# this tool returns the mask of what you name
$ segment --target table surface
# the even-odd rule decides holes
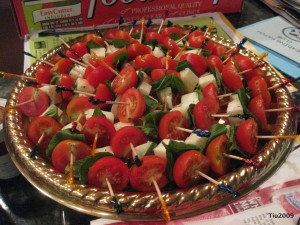
[[[31,185],[24,177],[20,175],[12,180],[8,181],[4,181],[0,180],[0,207],[0,224],[20,224],[25,225],[42,224],[46,225],[49,224],[53,225],[58,224],[87,224],[96,217],[94,217],[77,212],[61,205],[44,195]],[[0,27],[2,27],[2,32],[0,32],[0,71],[4,71],[13,73],[22,74],[23,70],[23,40],[19,38],[14,21],[12,10],[11,11],[9,0],[2,0],[0,6],[0,14],[5,20],[0,20]],[[242,13],[226,14],[226,16],[233,25],[237,28],[247,25],[275,16],[277,15],[258,0],[245,0]],[[0,79],[0,97],[7,98],[17,80],[14,78]]]

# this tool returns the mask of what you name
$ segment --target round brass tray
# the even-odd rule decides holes
[[[128,220],[149,221],[162,220],[161,213],[161,205],[156,193],[122,192],[116,192],[117,199],[122,203],[125,213],[117,215],[110,201],[109,191],[78,184],[70,185],[67,182],[67,175],[57,173],[46,160],[40,157],[33,161],[27,156],[31,149],[31,145],[25,133],[22,116],[17,109],[12,109],[6,113],[4,119],[5,139],[8,150],[14,162],[23,175],[38,189],[43,193],[59,203],[81,212],[95,216],[108,218]],[[274,173],[285,160],[292,149],[293,142],[289,140],[285,140],[273,139],[264,144],[257,155],[257,157],[265,162],[266,166],[262,168],[257,168],[245,165],[228,174],[219,178],[218,181],[223,182],[239,192],[241,197],[257,187]],[[162,193],[167,205],[172,219],[188,217],[210,211],[218,208],[236,199],[229,194],[219,190],[218,186],[208,182],[186,189],[180,189],[172,191],[163,191]],[[276,119],[274,134],[283,135],[295,134],[297,126],[297,121],[296,112],[279,112]],[[275,90],[278,107],[293,107],[293,101],[290,94],[286,88],[279,88]],[[7,105],[16,105],[19,93],[25,85],[24,81],[20,80],[14,88],[8,100]],[[262,69],[264,69],[270,77],[271,85],[281,83],[281,79],[272,67],[268,66]],[[231,41],[215,36],[210,36],[213,40],[229,48],[237,45]],[[46,54],[42,59],[48,60],[55,55],[55,51],[59,49],[63,50],[65,46],[60,46]],[[26,76],[34,76],[38,63],[31,66],[25,73]],[[249,56],[254,60],[258,59],[257,55],[245,49],[241,53]],[[70,42],[70,44],[80,40],[80,37]]]

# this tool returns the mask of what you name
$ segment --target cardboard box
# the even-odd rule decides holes
[[[125,23],[129,23],[136,19],[139,20],[143,17],[147,19],[151,18],[152,20],[164,18],[167,10],[169,18],[186,16],[208,12],[214,12],[219,11],[225,13],[239,12],[242,7],[243,0],[167,0],[22,0],[11,0],[11,2],[17,18],[18,28],[21,36],[23,37],[36,31],[54,29],[58,32],[63,31],[85,30],[92,29],[96,26],[98,28],[113,24],[118,24],[119,19],[122,15]]]

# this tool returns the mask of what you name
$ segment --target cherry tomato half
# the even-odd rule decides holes
[[[96,91],[95,95],[96,95],[95,99],[101,100],[110,101],[112,100],[114,96],[113,93],[105,84],[101,83],[100,83],[97,88]],[[108,106],[106,105],[108,104],[98,104],[99,108],[102,109]]]
[[[179,188],[186,188],[196,184],[202,179],[202,176],[198,175],[197,175],[196,171],[200,171],[206,174],[210,169],[210,162],[208,158],[200,152],[195,150],[190,150],[186,152],[185,152],[179,156],[175,162],[173,169],[173,174],[174,180],[176,184]]]
[[[154,81],[162,77],[167,74],[168,75],[172,75],[172,74],[178,77],[179,79],[180,77],[180,73],[175,70],[169,69],[155,69],[151,71],[151,77],[153,81]]]
[[[66,113],[69,119],[70,117],[71,121],[75,121],[82,112],[83,114],[86,110],[91,109],[95,109],[93,108],[97,107],[90,102],[88,97],[84,96],[78,96],[71,99],[71,100],[68,104],[66,109]]]
[[[248,81],[250,81],[254,76],[258,75],[258,69],[253,69],[255,67],[255,63],[247,56],[241,55],[239,54],[234,57],[234,60],[240,71],[242,72],[246,70],[251,69],[250,71],[243,74],[243,77]]]
[[[131,88],[136,86],[138,82],[138,77],[137,73],[134,68],[130,65],[126,66],[119,72],[120,76],[116,76],[114,80],[113,79],[112,87],[113,91],[117,94],[122,94],[127,90]]]
[[[140,69],[144,69],[149,68],[153,69],[160,68],[164,68],[164,66],[160,59],[151,54],[146,54],[144,55],[140,55],[135,58],[135,62],[134,64],[135,68]]]
[[[137,146],[143,144],[147,142],[147,138],[143,131],[133,126],[125,126],[127,127],[123,127],[119,130],[112,136],[110,145],[112,150],[116,157],[119,157],[127,159],[131,159],[132,157],[132,151],[130,145],[132,142],[133,146]]]
[[[113,190],[120,191],[121,191],[127,187],[129,182],[129,170],[127,166],[119,159],[113,156],[109,156],[98,159],[92,166],[91,166],[88,172],[88,183],[93,186],[101,188],[108,188],[107,185],[106,179],[108,179],[111,185]]]
[[[39,89],[38,88],[30,87],[25,87],[20,93],[18,97],[18,104],[21,104],[28,101],[32,101],[18,107],[22,113],[23,114],[29,117],[33,117],[41,115],[48,107],[49,105],[49,100],[48,95]]]
[[[60,85],[66,88],[71,89],[72,89],[72,88],[75,83],[74,79],[71,76],[67,74],[62,74],[60,80],[61,81],[57,84]],[[65,99],[70,99],[74,94],[73,92],[67,91],[62,91],[62,98]]]
[[[94,33],[90,33],[86,35],[83,40],[83,43],[86,44],[90,41],[93,41],[103,46],[104,48],[105,46],[105,44],[102,38],[98,35]]]
[[[202,55],[198,55],[193,53],[185,53],[187,54],[183,54],[180,58],[180,61],[187,60],[192,66],[197,76],[199,77],[204,74],[207,69],[207,65],[208,67],[206,60]]]
[[[265,111],[265,107],[262,95],[260,94],[251,99],[247,107],[256,117],[262,125],[265,130],[267,127],[267,119]]]
[[[222,61],[218,56],[214,55],[210,55],[207,59],[207,61],[212,70],[215,71],[216,69],[216,67],[221,74],[223,67],[223,63]]]
[[[216,173],[220,175],[222,175],[226,174],[229,166],[229,158],[223,155],[223,153],[228,153],[227,144],[228,146],[228,139],[226,135],[227,134],[222,134],[211,141],[208,146],[206,150],[206,155],[207,157],[211,163],[211,170]]]
[[[138,191],[145,192],[151,192],[156,190],[154,186],[152,178],[157,182],[158,186],[160,189],[164,188],[168,181],[165,173],[167,161],[165,159],[155,155],[149,155],[142,158],[141,157],[142,164],[141,166],[133,165],[130,171],[130,183],[132,187],[133,188]]]
[[[214,106],[214,102],[212,102],[211,103],[210,98],[204,98],[198,102],[195,106],[193,112],[194,117],[195,121],[195,124],[198,129],[209,130],[210,130],[211,126],[217,122],[210,114],[217,113],[213,110],[217,107]]]
[[[242,122],[238,127],[236,133],[236,140],[238,145],[246,152],[251,154],[255,154],[257,151],[258,140],[256,136],[257,136],[258,132],[258,126],[254,119],[252,118]]]
[[[128,55],[129,59],[133,60],[139,55],[143,55],[152,53],[151,52],[151,47],[148,46],[143,44],[137,43],[133,43],[135,44],[131,44],[128,48]]]
[[[44,83],[49,84],[51,80],[52,76],[52,73],[50,71],[51,69],[52,68],[46,65],[39,65],[37,68],[36,76],[34,77],[36,77],[36,81],[39,83]]]
[[[176,129],[176,127],[188,128],[189,127],[189,123],[188,119],[184,118],[181,112],[174,110],[176,111],[171,111],[166,114],[160,119],[158,128],[159,130],[159,137],[162,139],[167,139],[184,140],[190,135],[186,132]]]
[[[58,73],[63,73],[67,74],[70,70],[71,68],[74,64],[75,63],[70,60],[71,59],[64,58],[60,58],[62,59],[59,59],[51,69],[51,73],[57,72]]]
[[[91,150],[89,146],[85,143],[77,140],[72,140],[66,139],[68,140],[64,140],[57,144],[53,151],[52,156],[52,161],[53,167],[59,171],[59,172],[64,173],[65,171],[66,166],[70,163],[70,159],[71,153],[73,153],[76,161],[77,160],[82,159],[86,157],[91,154]]]
[[[32,144],[36,145],[38,141],[42,135],[43,134],[44,134],[43,138],[38,146],[41,151],[42,155],[45,156],[45,151],[49,143],[52,138],[57,132],[61,130],[62,127],[57,121],[50,117],[46,116],[39,116],[41,117],[36,117],[29,125],[27,131],[27,133],[28,137]]]
[[[268,88],[267,84],[265,80],[262,76],[254,76],[248,83],[248,88],[250,89],[252,97],[254,97],[260,94],[261,94],[265,105],[265,108],[269,108],[271,103],[271,96],[269,91]]]
[[[81,132],[85,135],[86,140],[88,144],[92,145],[94,141],[96,134],[98,134],[97,144],[97,147],[101,147],[108,146],[110,143],[111,138],[116,131],[114,126],[113,123],[106,118],[101,116],[93,116],[87,120],[83,126],[83,128]]]
[[[128,104],[119,104],[117,108],[117,113],[118,119],[122,122],[127,123],[137,119],[141,117],[144,113],[146,109],[146,105],[145,100],[143,96],[138,89],[134,88],[130,88],[121,96],[120,101],[120,102],[126,102]]]
[[[242,79],[235,66],[233,62],[230,61],[223,66],[222,73],[222,80],[226,87],[231,91],[235,91],[239,89],[244,87],[242,81]]]

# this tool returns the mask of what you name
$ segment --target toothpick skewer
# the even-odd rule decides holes
[[[142,43],[144,28],[145,19],[143,16],[141,20],[141,24],[142,28],[141,26],[141,32],[139,42]]]
[[[211,133],[209,132],[211,131],[198,129],[194,130],[188,129],[180,127],[175,127],[176,129],[189,133],[193,133],[197,135],[197,136],[204,137],[209,137]]]
[[[95,155],[97,146],[98,136],[98,131],[95,135],[92,147],[92,155]]]
[[[68,177],[67,182],[70,185],[74,184],[74,166],[75,156],[73,151],[71,151],[70,154],[70,168]]]
[[[256,167],[264,167],[265,165],[266,164],[262,161],[260,161],[253,159],[249,159],[234,155],[223,153],[223,155],[229,158],[236,159],[240,161],[243,161],[248,164],[252,165]]]
[[[168,224],[168,221],[169,223],[171,219],[170,217],[169,210],[168,212],[167,206],[165,200],[164,200],[158,185],[155,179],[152,176],[152,182],[155,188],[159,198],[160,202],[161,202],[161,206],[164,218]]]
[[[133,164],[136,164],[138,167],[142,165],[142,161],[139,159],[135,148],[133,144],[130,142],[130,147],[132,151],[134,160],[133,159]]]
[[[184,44],[184,45],[177,54],[174,58],[174,60],[177,60],[183,53],[184,52],[186,51],[187,43]]]
[[[162,20],[160,26],[158,30],[158,33],[160,33],[162,28],[165,21],[168,16],[168,10],[166,10],[165,15],[165,16]]]
[[[56,51],[58,55],[62,57],[63,58],[67,58],[77,64],[87,68],[89,66],[85,64],[80,62],[80,61],[74,59],[66,55],[60,51]]]
[[[116,197],[115,195],[112,187],[110,182],[109,182],[108,178],[104,178],[106,179],[106,183],[111,197],[111,202],[113,203],[114,207],[116,210],[117,214],[123,213],[124,211],[120,202],[116,200],[118,199]]]
[[[36,59],[36,60],[46,64],[53,67],[55,65],[47,61],[40,59],[39,59],[35,56],[30,53],[23,51],[24,54],[31,57]]]
[[[110,66],[102,59],[100,58],[98,58],[103,66],[104,66],[117,76],[121,78],[122,78],[121,74],[120,74]]]
[[[219,186],[220,189],[227,192],[231,194],[235,197],[239,196],[239,193],[238,192],[233,190],[230,186],[226,185],[222,184],[224,183],[219,182],[216,180],[210,177],[202,172],[198,170],[195,171],[195,172],[206,179],[215,184]]]
[[[25,105],[29,103],[34,102],[34,99],[29,99],[31,100],[28,100],[24,102],[14,105],[5,107],[1,107],[1,109],[0,107],[1,111],[7,111],[11,109],[17,108],[21,106]]]
[[[32,77],[24,76],[26,75],[21,75],[10,73],[5,72],[1,71],[0,70],[0,75],[4,77],[17,77],[17,78],[29,80],[36,81],[36,78]]]
[[[136,25],[137,20],[133,20],[131,28],[129,32],[129,35],[131,35],[133,31],[133,30]]]
[[[44,131],[39,138],[37,142],[34,146],[31,151],[28,155],[29,158],[34,159],[35,159],[39,149],[38,149],[39,147],[38,146],[40,145],[44,138],[46,134],[46,132]]]

